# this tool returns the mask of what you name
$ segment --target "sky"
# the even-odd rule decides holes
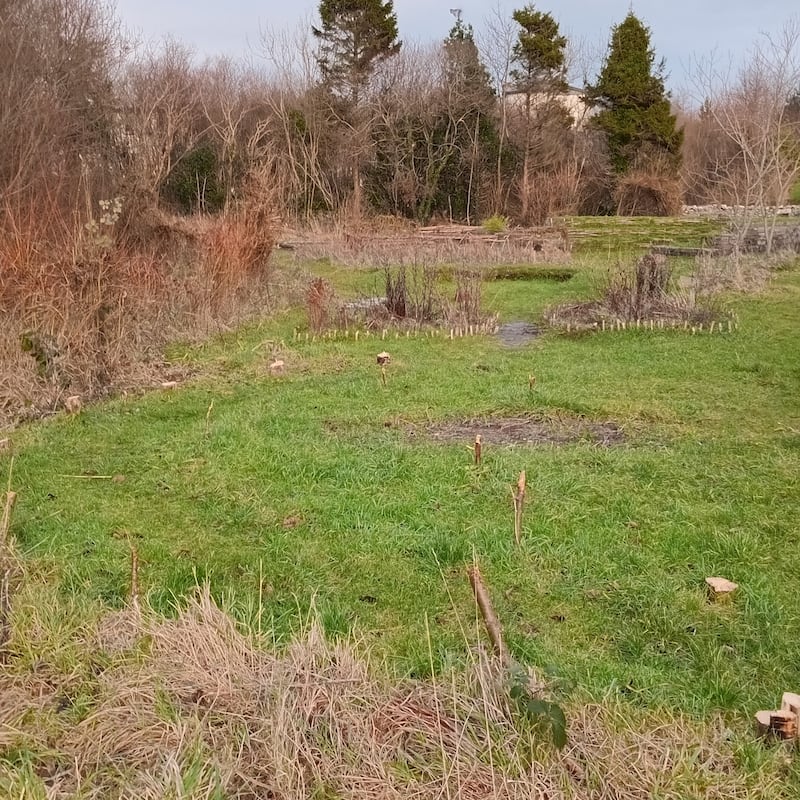
[[[654,0],[554,0],[550,3],[536,2],[536,7],[555,16],[566,35],[588,43],[591,50],[601,56],[609,37],[611,26],[621,21],[631,9],[650,27],[657,57],[666,59],[667,86],[678,91],[690,84],[688,76],[696,59],[716,52],[716,60],[726,61],[740,57],[762,32],[776,32],[793,15],[800,15],[796,0]],[[261,28],[290,29],[315,15],[319,0],[116,0],[117,13],[125,27],[145,41],[157,41],[168,34],[191,46],[199,58],[218,55],[253,56],[257,50]],[[479,32],[489,12],[496,7],[509,16],[513,9],[525,4],[525,0],[396,0],[394,4],[402,39],[429,42],[443,39],[453,24],[452,8],[460,7],[464,19]]]

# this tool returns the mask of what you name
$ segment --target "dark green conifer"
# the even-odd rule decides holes
[[[651,46],[650,31],[631,11],[621,24],[614,26],[606,59],[595,84],[587,87],[587,99],[601,109],[594,119],[594,124],[605,133],[613,167],[617,173],[624,174],[640,157],[668,156],[677,171],[684,131],[677,128],[675,115],[671,113],[669,98],[664,86],[663,61],[656,65],[654,51]]]

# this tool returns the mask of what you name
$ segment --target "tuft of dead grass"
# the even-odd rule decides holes
[[[94,610],[67,610],[51,585],[28,579],[14,599],[10,662],[0,667],[0,795],[7,796],[106,798],[275,798],[342,797],[366,800],[393,798],[591,798],[597,800],[628,798],[789,798],[797,795],[785,771],[784,751],[763,752],[756,768],[746,771],[739,764],[741,749],[758,746],[747,731],[733,732],[721,718],[700,723],[664,710],[644,711],[613,701],[569,705],[569,745],[559,753],[511,707],[499,663],[478,648],[466,667],[428,681],[396,680],[374,665],[358,642],[328,642],[313,618],[295,641],[281,651],[263,645],[215,604],[207,590],[200,590],[172,620],[132,608],[104,615]]]

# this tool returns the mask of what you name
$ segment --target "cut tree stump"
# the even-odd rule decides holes
[[[710,601],[721,601],[728,600],[738,588],[739,585],[723,577],[708,577],[704,580],[708,588]]]
[[[782,695],[781,710],[761,710],[756,713],[755,718],[758,731],[761,736],[769,736],[782,740],[786,740],[800,737],[800,693],[786,692]]]
[[[785,740],[797,737],[797,716],[791,712],[779,710],[773,711],[762,710],[757,712],[755,716],[758,731],[761,736],[772,736],[778,739]]]

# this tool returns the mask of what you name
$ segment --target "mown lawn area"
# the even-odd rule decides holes
[[[12,482],[20,496],[12,530],[26,559],[50,565],[62,591],[122,605],[129,591],[130,542],[139,550],[142,587],[157,609],[168,611],[205,580],[248,622],[286,642],[313,604],[332,635],[358,631],[398,674],[423,675],[459,662],[480,635],[465,566],[478,558],[515,657],[599,700],[610,693],[651,708],[663,705],[701,716],[715,709],[746,713],[775,706],[784,690],[800,691],[800,578],[794,565],[800,539],[800,270],[780,271],[762,294],[725,298],[740,323],[737,331],[693,336],[683,331],[625,331],[576,337],[546,333],[522,348],[508,349],[494,336],[308,341],[292,333],[306,323],[298,309],[198,347],[175,347],[171,356],[194,369],[197,376],[174,391],[157,390],[90,407],[78,416],[56,418],[15,432]],[[520,416],[617,423],[625,440],[610,447],[587,441],[536,446],[485,443],[483,464],[474,466],[468,440],[443,444],[428,437],[427,426],[451,419]],[[617,258],[606,239],[576,256],[577,275],[569,281],[501,280],[486,283],[483,302],[503,320],[538,320],[547,305],[591,296],[604,269]],[[318,263],[309,268],[333,281],[344,294],[370,291],[380,274]],[[513,542],[511,487],[522,469],[528,474],[529,498],[520,547]],[[709,604],[703,579],[722,575],[741,585],[732,603]],[[374,355],[385,347],[392,357],[384,387]],[[286,375],[275,377],[267,368],[274,353],[286,362]],[[0,469],[7,473],[10,457],[0,454]]]

